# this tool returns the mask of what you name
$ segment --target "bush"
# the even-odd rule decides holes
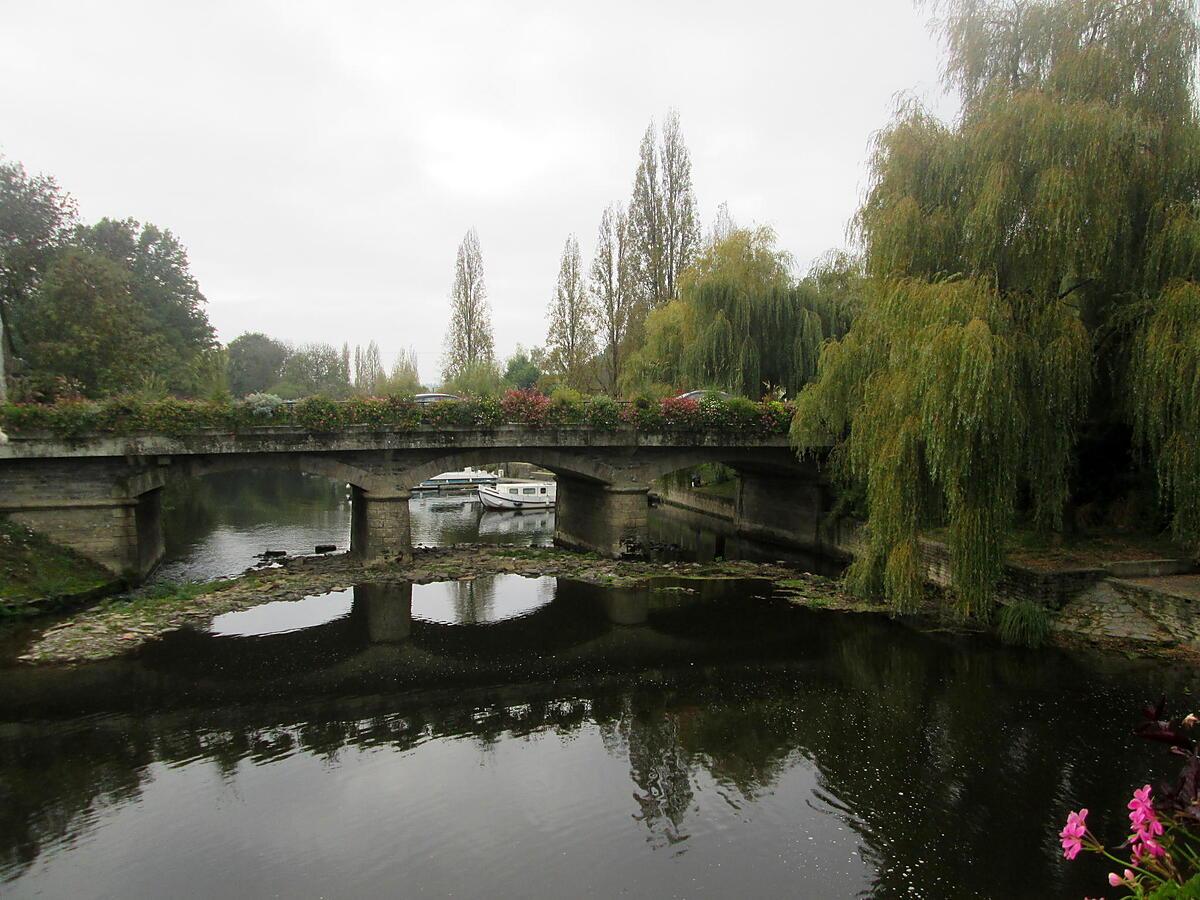
[[[505,422],[536,428],[563,425],[610,429],[629,427],[643,431],[725,429],[764,434],[786,434],[792,414],[792,406],[772,401],[759,404],[743,399],[694,401],[689,399],[640,397],[623,404],[604,396],[584,397],[573,391],[559,390],[552,399],[535,390],[509,390],[502,398],[484,397],[422,405],[405,396],[335,400],[324,397],[310,397],[290,405],[275,394],[252,394],[242,402],[117,397],[98,402],[69,399],[50,404],[20,403],[0,406],[0,428],[11,436],[47,432],[69,441],[96,434],[126,435],[144,433],[159,433],[176,436],[208,430],[231,432],[266,425],[294,425],[319,433],[331,433],[353,425],[402,431],[424,426],[493,428]]]
[[[997,631],[1002,641],[1007,644],[1034,648],[1043,645],[1049,633],[1051,617],[1045,607],[1027,600],[1021,600],[1001,607],[998,614]]]
[[[244,406],[253,418],[270,420],[283,405],[284,401],[278,395],[265,393],[251,393],[246,396],[243,401]]]
[[[549,421],[551,402],[549,398],[537,391],[531,390],[510,390],[505,393],[501,401],[502,410],[506,423],[523,424],[533,427],[544,427]]]
[[[690,398],[676,398],[666,398],[660,401],[659,410],[660,421],[662,426],[674,429],[694,429],[702,425],[701,405],[697,400]]]
[[[607,429],[615,429],[621,423],[621,406],[618,402],[607,396],[597,396],[586,399],[582,405],[581,423],[594,428]]]
[[[324,397],[309,397],[297,403],[293,410],[295,422],[311,431],[319,433],[331,433],[343,429],[349,422],[347,404],[337,402]]]

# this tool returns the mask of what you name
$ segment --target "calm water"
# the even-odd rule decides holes
[[[273,470],[197,479],[170,485],[166,499],[164,522],[166,557],[152,578],[157,581],[203,580],[240,573],[257,562],[257,556],[267,550],[281,550],[293,555],[312,553],[317,544],[335,544],[340,551],[348,548],[352,506],[346,488],[323,478]],[[514,512],[486,510],[471,494],[430,494],[409,501],[413,543],[429,547],[478,542],[545,547],[554,543],[554,510]],[[650,534],[654,556],[707,562],[717,557],[762,560],[791,560],[808,571],[835,575],[840,568],[836,563],[793,550],[747,540],[736,535],[730,523],[665,505],[650,510]]]
[[[373,584],[218,616],[208,629],[176,632],[130,659],[68,669],[0,667],[0,897],[375,897],[379,896],[598,897],[1072,897],[1104,895],[1106,868],[1094,860],[1061,861],[1055,836],[1068,810],[1085,804],[1110,843],[1120,841],[1128,791],[1163,770],[1164,756],[1129,736],[1137,708],[1148,697],[1200,690],[1188,674],[1118,657],[1011,651],[984,639],[918,633],[883,618],[798,610],[757,582],[663,582],[638,591],[603,588],[562,580],[499,576],[431,585]],[[248,534],[271,509],[248,501],[196,530],[200,548],[217,532]],[[469,524],[479,516],[455,508],[436,511]],[[296,528],[315,527],[311,514],[297,513]]]
[[[339,550],[348,550],[352,507],[346,487],[326,479],[273,470],[197,479],[170,485],[165,501],[164,534],[167,546],[166,557],[153,576],[156,581],[204,580],[239,573],[256,563],[256,556],[270,549],[291,554],[312,554],[317,544],[335,544]],[[415,497],[409,502],[413,543],[426,546],[479,542],[512,544],[528,546],[553,544],[554,510],[522,512],[487,511],[469,494],[433,494]]]
[[[1094,896],[1102,885],[1103,866],[1060,861],[1054,835],[1068,809],[1086,803],[1117,838],[1127,792],[1160,757],[1128,736],[1133,708],[1154,690],[1182,688],[1156,669],[1119,662],[1007,651],[981,641],[918,634],[882,619],[803,611],[771,597],[758,582],[670,583],[639,591],[596,588],[567,581],[501,576],[441,585],[376,585],[219,616],[209,631],[183,631],[147,648],[137,659],[62,670],[0,669],[0,893],[7,897],[735,896]]]

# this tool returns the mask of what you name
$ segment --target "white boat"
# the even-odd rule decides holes
[[[417,490],[438,490],[460,488],[469,488],[481,485],[493,485],[497,483],[498,476],[489,472],[477,470],[468,467],[460,471],[442,473],[422,482],[417,486]]]
[[[556,501],[556,483],[548,481],[522,481],[520,482],[503,482],[493,485],[483,485],[478,488],[478,495],[484,506],[490,509],[537,509],[553,507]]]

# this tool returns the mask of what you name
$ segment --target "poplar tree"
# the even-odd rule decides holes
[[[1119,445],[1129,425],[1153,462],[1177,538],[1200,546],[1200,141],[1194,83],[1198,39],[1195,7],[1185,0],[1051,0],[1016,2],[955,0],[937,7],[945,16],[937,23],[948,51],[943,80],[961,96],[962,112],[953,124],[942,123],[917,103],[907,101],[875,139],[868,190],[855,222],[869,278],[860,313],[846,336],[823,347],[818,381],[801,396],[792,430],[796,445],[811,449],[833,439],[842,475],[867,489],[869,550],[851,567],[850,583],[862,590],[882,589],[898,609],[919,601],[923,582],[917,537],[926,522],[946,521],[957,609],[986,618],[1003,561],[1004,542],[1022,497],[1032,520],[1043,529],[1060,529],[1084,419]],[[1078,485],[1113,477],[1113,470],[1095,469],[1079,473]],[[1124,457],[1109,448],[1105,461]]]
[[[613,204],[604,210],[598,231],[596,248],[590,272],[590,287],[600,336],[607,365],[607,390],[612,396],[617,394],[623,359],[622,348],[628,333],[634,302],[627,216],[619,205]]]
[[[445,354],[443,360],[443,378],[447,383],[479,364],[494,364],[494,341],[484,279],[482,259],[477,232],[472,228],[465,235],[458,249],[451,295],[451,317],[445,341]]]
[[[663,273],[664,254],[663,211],[657,150],[655,144],[654,125],[652,121],[644,134],[639,150],[639,157],[628,215],[628,229],[630,240],[633,283],[637,302],[647,309],[658,305],[665,295],[665,279]]]
[[[638,301],[647,309],[652,309],[678,297],[680,276],[698,252],[700,243],[692,181],[690,155],[683,140],[677,113],[672,110],[668,114],[662,128],[661,142],[656,146],[654,122],[649,123],[639,149],[639,159],[628,213],[632,268]]]
[[[662,126],[661,164],[663,216],[662,229],[664,295],[669,301],[679,296],[680,277],[700,248],[699,227],[692,184],[690,155],[683,141],[677,112],[670,111]]]
[[[379,348],[376,342],[371,340],[365,349],[356,344],[354,351],[354,386],[357,393],[368,396],[378,395],[386,380],[386,374],[382,364]]]
[[[568,385],[576,389],[583,388],[586,372],[586,365],[595,352],[595,325],[592,303],[585,285],[579,248],[575,235],[570,235],[565,243],[554,295],[548,307],[549,328],[546,343],[547,358],[551,371],[563,376]]]

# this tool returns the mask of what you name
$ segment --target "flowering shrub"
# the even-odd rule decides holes
[[[1145,739],[1167,744],[1172,752],[1184,758],[1184,763],[1177,785],[1163,786],[1157,798],[1150,783],[1135,790],[1128,804],[1129,836],[1119,849],[1128,847],[1128,861],[1110,851],[1096,838],[1087,825],[1087,808],[1071,812],[1059,836],[1064,858],[1073,860],[1083,851],[1099,853],[1116,863],[1118,870],[1107,875],[1110,887],[1125,889],[1127,897],[1164,899],[1169,898],[1200,897],[1200,760],[1195,741],[1182,733],[1200,721],[1194,714],[1175,720],[1164,719],[1165,699],[1144,711],[1145,719],[1135,732]]]
[[[283,406],[284,401],[278,395],[263,393],[251,393],[245,397],[243,402],[254,417],[264,419],[270,419],[277,409]]]
[[[506,423],[531,427],[581,426],[602,429],[632,428],[643,431],[729,430],[762,434],[786,434],[793,407],[776,401],[757,403],[742,398],[696,400],[680,398],[657,399],[642,397],[623,403],[604,396],[584,397],[562,390],[552,399],[534,390],[511,390],[499,399],[488,397],[419,405],[409,397],[357,398],[341,402],[315,396],[288,404],[271,395],[257,394],[237,402],[121,397],[98,402],[69,399],[50,404],[22,403],[0,406],[0,428],[10,436],[46,432],[71,441],[95,434],[121,435],[155,433],[179,436],[206,431],[229,433],[267,426],[299,426],[317,433],[333,433],[354,425],[402,432],[424,426],[436,428],[463,427],[493,428]]]
[[[500,402],[506,421],[529,425],[533,427],[541,427],[548,423],[551,403],[550,399],[536,390],[508,390]]]
[[[659,413],[662,424],[666,427],[675,429],[682,428],[698,428],[701,424],[701,405],[697,400],[690,398],[665,398],[660,401]]]

